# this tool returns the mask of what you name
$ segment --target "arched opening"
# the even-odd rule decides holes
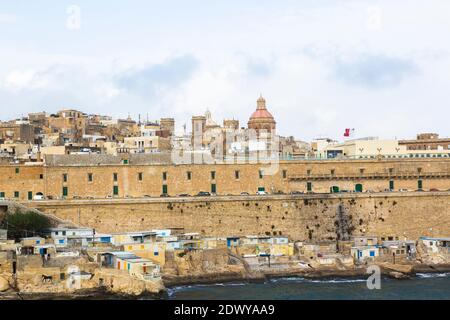
[[[337,186],[334,186],[330,187],[330,192],[333,193],[339,193],[340,191],[339,187]]]

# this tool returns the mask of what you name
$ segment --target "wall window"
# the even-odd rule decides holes
[[[162,188],[162,193],[164,194],[168,194],[168,186],[167,185],[163,185]]]
[[[162,175],[163,182],[164,181],[168,180],[167,179],[167,172],[163,172]]]
[[[15,168],[15,173],[18,174],[20,173],[20,168]]]
[[[211,179],[214,180],[215,180],[216,172],[215,171],[211,171]]]
[[[32,191],[29,191],[28,194],[28,200],[32,200],[33,199],[33,195]]]
[[[283,179],[286,179],[287,177],[287,170],[282,170],[282,175]]]
[[[331,175],[334,175],[335,173],[335,169],[331,169],[330,171]]]
[[[43,179],[44,177],[43,173],[42,175],[41,173],[39,176],[39,179]]]
[[[418,180],[418,189],[421,190],[423,189],[423,181],[422,180]]]
[[[240,171],[236,170],[235,173],[235,179],[239,179],[240,177]]]
[[[117,173],[113,173],[113,181],[116,182],[118,181],[118,174]]]
[[[93,180],[93,174],[92,173],[88,173],[88,182],[92,182]]]
[[[0,198],[5,198],[5,192],[0,192]]]
[[[20,192],[19,191],[15,191],[14,194],[14,198],[19,198],[20,196]]]
[[[263,170],[259,170],[259,179],[263,179],[264,174]]]
[[[113,194],[114,196],[118,196],[119,194],[119,187],[117,186],[113,186]]]
[[[138,174],[138,179],[139,181],[143,181],[143,174],[144,173],[140,172]]]
[[[216,184],[211,184],[211,193],[216,193]]]
[[[63,187],[62,192],[63,197],[69,196],[68,195],[68,187]]]
[[[308,176],[311,175],[311,169],[309,169],[308,168],[307,173]]]
[[[394,189],[394,182],[395,181],[391,180],[389,182],[389,188],[392,192]]]
[[[68,175],[69,174],[65,173],[63,175],[63,182],[67,182],[68,180]]]
[[[307,191],[310,192],[312,191],[312,182],[307,182]]]
[[[192,178],[192,172],[191,171],[187,171],[187,177],[186,175],[187,179],[187,180],[191,180]]]

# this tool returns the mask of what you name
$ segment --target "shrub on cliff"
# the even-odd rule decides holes
[[[43,235],[45,229],[51,228],[51,222],[47,217],[31,211],[27,211],[25,212],[18,212],[7,215],[6,219],[4,219],[2,228],[8,228],[8,238],[17,240],[24,237],[37,236]]]

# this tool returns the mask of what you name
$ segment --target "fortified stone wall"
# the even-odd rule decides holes
[[[295,240],[332,241],[362,234],[384,237],[394,237],[416,239],[422,236],[450,236],[450,192],[423,192],[401,193],[356,194],[330,194],[291,196],[265,196],[195,198],[159,199],[144,199],[76,200],[32,202],[26,204],[48,213],[83,226],[95,228],[99,232],[109,233],[123,231],[132,231],[158,228],[181,227],[187,232],[200,232],[205,235],[216,236],[245,235],[286,235]]]

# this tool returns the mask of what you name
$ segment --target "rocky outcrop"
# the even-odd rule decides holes
[[[424,245],[420,240],[417,246],[417,258],[421,263],[431,265],[445,264],[450,263],[450,255],[447,255],[441,252],[430,252]]]
[[[2,276],[0,276],[0,292],[1,292],[8,291],[6,290],[10,289],[10,286],[8,280]]]
[[[160,279],[149,280],[139,279],[130,275],[127,271],[111,269],[94,268],[94,264],[90,263],[84,263],[80,259],[80,263],[79,269],[84,271],[87,276],[82,278],[74,276],[67,276],[66,269],[58,267],[25,267],[23,271],[18,271],[15,282],[16,286],[15,289],[22,294],[49,294],[65,296],[75,295],[79,292],[89,291],[100,291],[103,293],[109,293],[127,295],[156,294],[161,293],[165,289]],[[11,288],[10,284],[14,282],[12,275],[0,275],[0,293]]]
[[[245,268],[242,262],[229,255],[228,249],[198,250],[171,256],[164,269],[164,273],[168,275],[179,276],[187,276],[211,274],[221,274],[229,272],[234,274],[245,272]]]
[[[378,264],[382,269],[386,269],[389,272],[394,272],[406,274],[409,274],[413,272],[413,265],[411,264],[394,264],[386,262],[378,263]]]
[[[97,269],[94,276],[91,281],[92,283],[99,287],[103,287],[107,291],[112,293],[128,295],[136,295],[134,296],[145,294],[157,294],[163,292],[165,289],[161,280],[147,281],[132,277],[125,270],[107,269]]]

